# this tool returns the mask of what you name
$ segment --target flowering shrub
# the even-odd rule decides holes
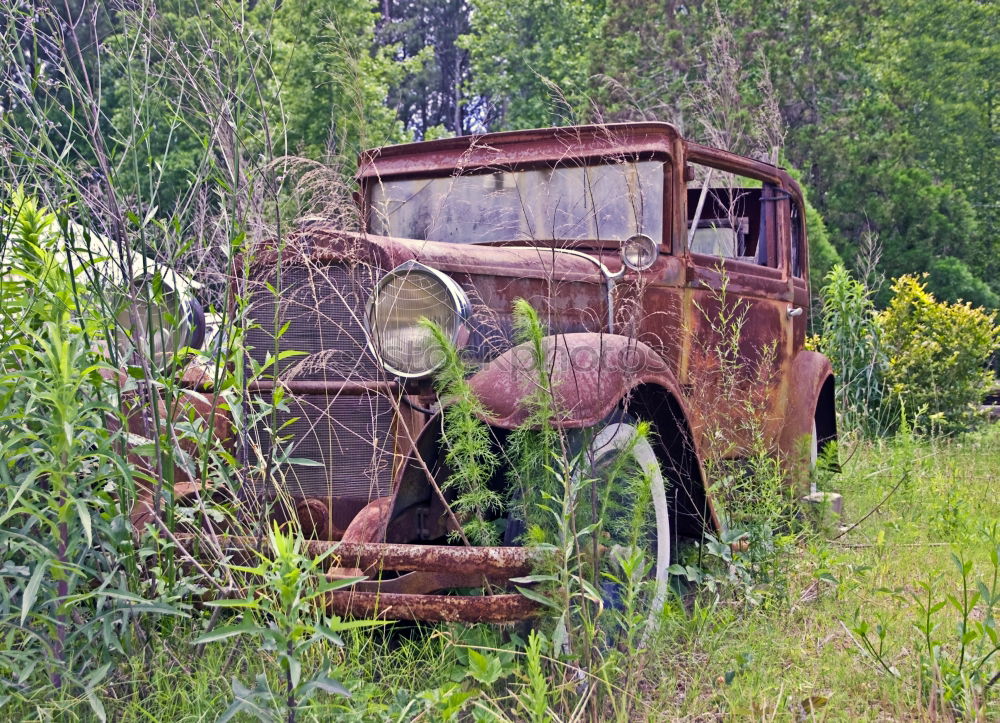
[[[878,315],[884,348],[889,356],[887,379],[892,394],[902,400],[908,413],[919,412],[923,420],[922,425],[946,431],[957,431],[973,422],[978,403],[986,387],[992,382],[992,375],[987,366],[991,354],[1000,347],[1000,328],[997,324],[996,314],[968,304],[939,302],[926,289],[923,280],[910,274],[897,278],[892,287],[893,296],[887,308]]]

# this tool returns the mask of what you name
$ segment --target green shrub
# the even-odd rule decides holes
[[[888,361],[884,350],[882,337],[870,291],[862,282],[854,278],[842,264],[837,264],[825,277],[825,283],[820,292],[822,311],[817,348],[831,360],[837,384],[837,403],[842,428],[858,430],[866,434],[880,434],[887,428],[886,420],[894,415],[881,414],[882,410]]]
[[[908,411],[918,413],[923,420],[921,426],[948,431],[955,431],[972,424],[983,390],[993,379],[986,365],[991,355],[1000,345],[1000,328],[996,323],[996,313],[973,307],[970,303],[952,304],[937,301],[926,289],[923,281],[912,275],[904,275],[896,280],[892,287],[893,296],[886,310],[878,315],[884,345],[888,355],[888,380],[892,394],[901,400]]]
[[[965,262],[955,257],[947,256],[932,262],[929,269],[928,285],[933,293],[942,300],[952,302],[966,301],[975,306],[995,309],[1000,307],[1000,297],[981,279],[976,276]]]
[[[57,697],[56,689],[85,698],[98,720],[106,717],[98,692],[117,662],[135,652],[143,634],[137,619],[146,614],[187,614],[180,610],[137,595],[139,553],[130,534],[128,512],[136,491],[131,466],[122,454],[122,424],[108,365],[98,349],[110,334],[86,285],[86,273],[61,230],[66,222],[19,190],[1,189],[10,192],[0,199],[0,258],[6,266],[0,284],[0,551],[0,702],[18,700],[31,704]],[[70,270],[70,257],[79,264]]]

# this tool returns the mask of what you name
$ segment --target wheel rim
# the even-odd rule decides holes
[[[669,577],[667,570],[670,563],[670,523],[663,474],[653,446],[645,436],[639,436],[638,428],[631,423],[619,422],[608,424],[599,431],[590,444],[589,453],[593,468],[597,469],[607,460],[621,454],[628,454],[650,483],[650,495],[654,510],[656,531],[656,552],[654,561],[655,583],[649,618],[651,623],[658,615],[666,603]]]
[[[818,445],[817,426],[814,418],[812,424],[810,446],[810,469],[816,469],[818,462]]]

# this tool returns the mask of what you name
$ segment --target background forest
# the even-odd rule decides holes
[[[995,253],[1000,179],[997,82],[1000,77],[1000,12],[995,4],[973,0],[830,0],[682,2],[649,0],[381,0],[283,0],[279,2],[184,1],[100,3],[73,0],[48,4],[5,0],[6,35],[20,50],[5,66],[4,122],[17,126],[22,93],[38,93],[62,73],[59,50],[47,37],[50,23],[72,22],[80,34],[76,71],[90,85],[99,104],[92,122],[109,138],[106,152],[138,196],[162,215],[180,199],[205,194],[205,164],[232,163],[239,154],[247,167],[267,155],[291,155],[337,167],[346,178],[360,148],[446,135],[591,122],[661,119],[677,124],[685,135],[744,154],[775,158],[798,172],[818,213],[809,220],[816,283],[839,258],[856,268],[862,238],[873,233],[882,249],[876,271],[888,277],[929,271],[928,288],[940,298],[996,307],[1000,290],[1000,255]],[[242,136],[228,153],[215,110],[240,115]],[[66,150],[85,176],[105,173],[85,142]],[[52,113],[50,131],[67,142],[85,131]],[[194,88],[211,79],[216,98],[198,98]],[[240,67],[243,56],[254,56],[253,65]],[[150,100],[135,117],[138,98]]]

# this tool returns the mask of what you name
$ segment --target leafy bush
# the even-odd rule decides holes
[[[135,596],[137,560],[127,516],[134,493],[134,478],[121,452],[121,424],[107,365],[97,348],[108,332],[86,293],[84,268],[67,269],[68,241],[63,237],[58,219],[20,191],[13,191],[0,207],[0,257],[12,264],[0,287],[0,548],[4,551],[0,573],[0,627],[4,632],[0,653],[0,691],[32,701],[52,696],[52,687],[83,694],[97,717],[104,719],[104,708],[96,692],[117,660],[134,649],[141,632],[133,617],[143,613],[174,614],[180,611]]]
[[[274,682],[264,671],[257,675],[254,688],[247,688],[234,676],[232,686],[235,699],[219,720],[228,721],[238,713],[250,714],[262,721],[286,720],[294,723],[298,713],[318,692],[349,697],[351,693],[339,682],[329,677],[332,668],[326,659],[310,674],[306,657],[311,648],[323,646],[344,647],[340,634],[348,630],[384,625],[385,621],[352,620],[347,622],[325,612],[323,600],[328,593],[348,587],[364,578],[356,577],[340,577],[324,580],[323,567],[331,551],[316,557],[304,553],[302,538],[293,533],[285,534],[275,522],[268,535],[271,556],[255,551],[260,561],[256,567],[232,565],[234,571],[246,574],[251,579],[245,598],[231,598],[215,601],[213,606],[246,611],[247,616],[242,623],[216,628],[193,642],[202,644],[240,637],[260,640],[260,647],[277,658],[280,680]]]
[[[986,365],[991,355],[1000,345],[1000,327],[996,323],[996,313],[973,307],[970,303],[952,304],[937,301],[927,290],[923,281],[912,275],[903,275],[892,284],[893,297],[886,310],[877,316],[885,349],[888,356],[887,380],[892,393],[903,402],[907,410],[922,413],[932,426],[943,431],[954,431],[967,426],[974,421],[977,405],[985,388],[993,379]]]

